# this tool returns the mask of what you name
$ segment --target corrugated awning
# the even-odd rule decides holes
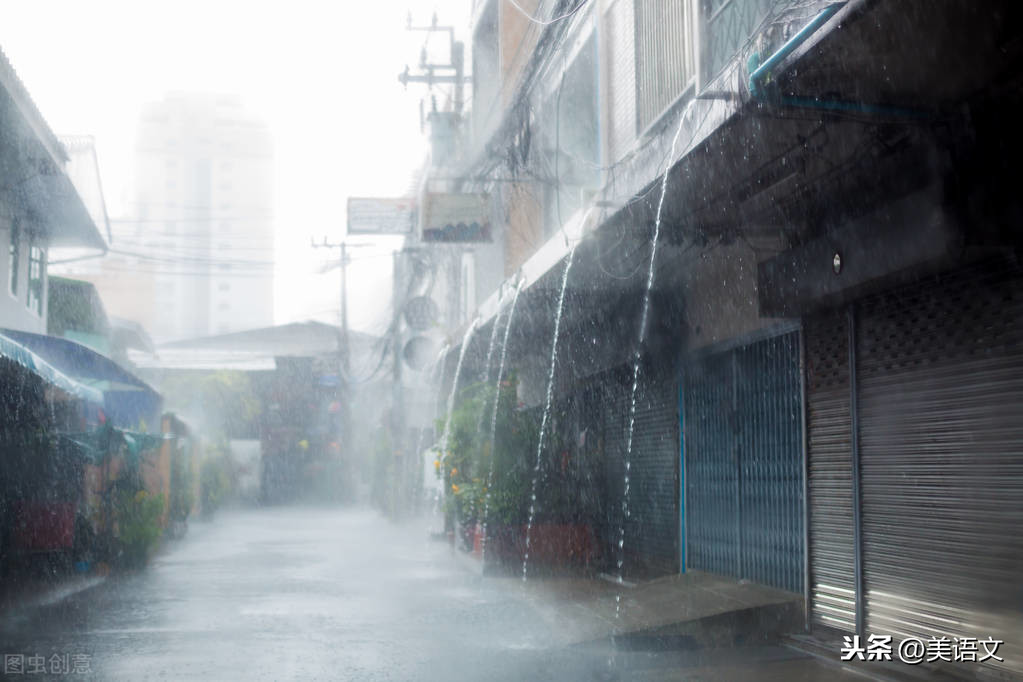
[[[142,421],[149,421],[158,417],[162,407],[162,396],[148,384],[112,360],[88,347],[65,338],[10,330],[0,330],[2,336],[13,342],[58,373],[79,385],[99,395],[98,402],[115,425],[124,428],[135,428]]]
[[[97,405],[103,405],[104,397],[102,391],[87,385],[70,377],[58,369],[17,341],[0,333],[0,357],[5,357],[35,374],[48,383],[69,394]]]

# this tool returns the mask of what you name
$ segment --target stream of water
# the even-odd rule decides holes
[[[447,452],[450,434],[450,423],[452,414],[461,371],[467,349],[469,344],[478,324],[478,318],[474,318],[467,329],[463,338],[447,403],[446,408],[445,422],[440,441],[440,456],[442,459]]]
[[[578,243],[574,243],[570,248],[563,273],[555,318],[551,354],[550,368],[544,407],[539,434],[531,488],[529,515],[526,532],[522,572],[522,580],[526,582],[528,575],[528,562],[530,553],[532,528],[535,518],[538,479],[541,467],[541,456],[552,402],[559,333],[563,310],[568,278]]]
[[[667,189],[668,174],[672,161],[675,157],[676,146],[686,120],[686,116],[682,116],[673,140],[668,158],[668,165],[663,174],[661,185],[661,192],[656,213],[646,283],[643,300],[638,339],[633,358],[633,372],[623,477],[622,513],[618,536],[617,582],[621,585],[624,579],[625,524],[630,515],[629,506],[631,458],[635,423],[636,401],[643,345],[645,338],[649,313],[651,292],[655,278],[655,267],[661,224],[662,211]],[[620,619],[622,594],[620,587],[616,596],[616,619]]]
[[[490,499],[494,471],[496,426],[500,395],[500,389],[503,378],[508,342],[517,302],[524,283],[520,281],[515,291],[510,307],[504,331],[494,393],[489,432],[490,458],[489,469],[487,478],[481,544],[481,570],[485,570],[486,562],[486,548],[488,536],[488,530]],[[497,319],[495,319],[495,331],[497,327]]]

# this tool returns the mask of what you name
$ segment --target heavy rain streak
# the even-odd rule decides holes
[[[1015,0],[424,0],[264,2],[8,0],[0,13],[0,680],[697,680],[1023,680],[1023,196],[1015,179],[1023,149],[1023,5]]]

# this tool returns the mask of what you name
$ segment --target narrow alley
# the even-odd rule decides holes
[[[64,598],[5,614],[0,636],[5,654],[44,657],[48,674],[51,656],[80,656],[92,675],[71,674],[69,679],[135,680],[144,679],[558,680],[567,679],[726,679],[756,669],[761,679],[815,679],[826,672],[836,680],[842,672],[783,646],[708,651],[613,651],[608,643],[562,647],[557,622],[541,614],[531,595],[544,581],[523,585],[517,577],[480,577],[477,563],[451,551],[445,543],[431,541],[421,525],[397,526],[368,511],[308,507],[229,511],[212,524],[195,523],[184,540],[169,544],[146,571],[114,577]],[[28,679],[47,679],[47,674],[28,675]]]

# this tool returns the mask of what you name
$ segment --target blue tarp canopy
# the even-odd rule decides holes
[[[59,375],[66,384],[62,385],[37,371],[49,381],[70,393],[101,405],[114,426],[124,429],[138,428],[140,422],[158,419],[162,408],[162,398],[157,391],[129,371],[105,356],[81,344],[63,338],[10,330],[0,330],[0,340],[21,350],[16,352],[29,356],[36,365],[41,364],[50,368],[51,374]],[[78,387],[72,391],[64,385]]]
[[[5,357],[40,377],[45,381],[70,394],[87,401],[102,406],[104,397],[102,391],[71,378],[15,340],[5,335],[7,333],[0,333],[0,356]]]

